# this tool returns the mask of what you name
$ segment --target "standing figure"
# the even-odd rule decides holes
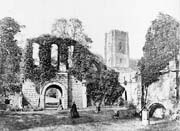
[[[71,118],[78,118],[79,116],[79,112],[78,114],[77,108],[75,103],[74,101],[70,111]]]
[[[61,98],[59,98],[58,109],[59,110],[63,110],[62,102]]]

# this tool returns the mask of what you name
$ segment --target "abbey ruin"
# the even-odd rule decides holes
[[[140,80],[138,80],[137,75],[137,70],[132,69],[130,66],[130,60],[131,60],[129,56],[129,39],[128,32],[121,31],[117,30],[112,30],[107,33],[105,33],[105,62],[108,67],[113,69],[119,72],[119,81],[122,86],[125,87],[124,99],[128,101],[128,102],[132,102],[140,107],[141,91],[141,89]],[[126,96],[125,94],[126,92]]]

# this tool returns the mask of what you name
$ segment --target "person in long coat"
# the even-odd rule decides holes
[[[78,114],[77,108],[75,103],[74,101],[70,111],[71,118],[78,118],[79,116],[79,112]]]

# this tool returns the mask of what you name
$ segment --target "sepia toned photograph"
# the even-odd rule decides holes
[[[0,0],[0,131],[180,131],[180,0]]]

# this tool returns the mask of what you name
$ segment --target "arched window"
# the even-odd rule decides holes
[[[35,43],[33,43],[32,47],[33,45],[33,54],[34,64],[38,66],[39,66],[40,62],[39,55],[39,44]]]
[[[58,46],[55,44],[54,43],[51,47],[51,65],[55,66],[56,68],[58,64]]]

